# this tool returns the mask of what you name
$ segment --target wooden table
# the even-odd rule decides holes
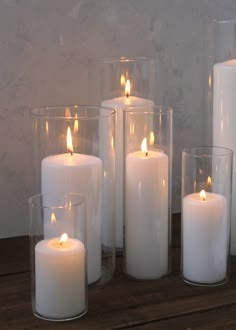
[[[32,315],[30,297],[30,277],[29,268],[28,241],[27,237],[12,238],[0,240],[0,330],[11,329],[23,330],[40,329],[129,329],[189,329],[236,329],[236,258],[232,260],[230,283],[222,286],[209,288],[188,285],[180,279],[180,216],[173,216],[173,228],[172,271],[170,275],[155,281],[133,281],[122,274],[121,257],[117,258],[117,264],[115,276],[111,283],[104,288],[90,291],[88,296],[89,308],[87,315],[80,319],[68,322],[50,322],[39,319]]]

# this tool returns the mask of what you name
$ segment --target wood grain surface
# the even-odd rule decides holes
[[[180,215],[173,217],[173,227],[172,270],[169,275],[155,281],[134,281],[125,276],[122,272],[122,257],[118,257],[114,279],[105,287],[100,289],[89,290],[88,296],[89,308],[87,315],[79,319],[68,322],[50,322],[38,319],[32,314],[30,296],[30,281],[28,245],[27,237],[0,240],[1,261],[0,270],[0,329],[18,329],[22,330],[39,329],[93,329],[138,329],[142,330],[163,329],[236,329],[236,259],[232,257],[231,268],[231,275],[229,283],[216,287],[203,287],[189,285],[183,282],[180,276]]]

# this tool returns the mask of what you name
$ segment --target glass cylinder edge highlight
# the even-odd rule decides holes
[[[32,114],[33,142],[34,176],[36,181],[35,186],[36,193],[49,193],[59,191],[80,193],[86,196],[87,206],[87,220],[88,274],[88,282],[90,286],[103,286],[111,280],[114,273],[115,263],[115,178],[115,110],[112,108],[94,105],[65,105],[36,108]]]
[[[124,111],[124,171],[125,175],[124,186],[124,216],[125,220],[124,255],[124,270],[127,275],[135,279],[144,280],[148,280],[160,278],[170,271],[171,217],[171,188],[172,156],[172,108],[168,107],[153,106],[151,110],[148,108],[133,107]]]
[[[53,321],[68,321],[83,316],[87,311],[87,278],[86,255],[86,214],[85,197],[79,194],[63,193],[52,193],[35,195],[28,200],[29,204],[30,218],[30,250],[31,272],[31,287],[32,309],[33,314],[40,318]]]
[[[182,214],[181,239],[182,243],[181,264],[181,271],[183,280],[191,284],[208,286],[224,284],[228,280],[229,274],[230,242],[231,199],[232,189],[232,175],[233,153],[230,149],[218,147],[197,147],[183,150],[182,155]]]

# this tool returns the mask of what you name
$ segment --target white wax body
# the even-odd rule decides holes
[[[83,312],[86,307],[86,295],[85,291],[86,285],[85,256],[85,248],[83,243],[78,240],[69,238],[68,240],[60,245],[60,238],[58,237],[53,239],[40,241],[35,248],[35,308],[37,313],[46,318],[59,319],[71,318]]]
[[[128,97],[124,96],[106,100],[102,102],[102,106],[107,107],[115,108],[117,112],[116,115],[116,248],[123,248],[123,231],[124,221],[123,192],[123,169],[124,163],[123,139],[123,110],[128,106],[139,106],[141,111],[145,110],[147,106],[152,107],[155,105],[151,100],[143,98],[132,96]],[[140,127],[143,127],[141,116],[140,118]],[[141,138],[143,138],[143,133],[140,129]],[[139,131],[137,126],[135,130]]]
[[[227,270],[227,252],[229,241],[228,232],[229,224],[227,224],[226,200],[224,196],[212,193],[207,193],[205,201],[201,200],[199,193],[194,193],[183,197],[183,223],[182,221],[183,229],[183,277],[193,282],[209,284],[220,282],[225,279]]]
[[[151,279],[158,278],[167,273],[168,269],[168,157],[165,153],[157,151],[149,151],[147,156],[140,151],[128,154],[126,160],[125,195],[125,261],[126,273],[135,278],[140,279]]]
[[[236,256],[236,158],[236,130],[235,126],[236,120],[236,113],[235,109],[236,103],[236,59],[225,62],[214,64],[214,77],[213,100],[213,145],[217,146],[230,148],[234,151],[233,174],[232,197],[231,229],[231,254]]]
[[[102,189],[102,163],[100,159],[93,156],[73,153],[72,157],[68,152],[67,154],[55,155],[44,158],[41,165],[41,185],[42,193],[59,192],[71,193],[71,192],[83,194],[86,198],[87,222],[87,250],[88,284],[90,284],[98,280],[101,276],[101,211]]]

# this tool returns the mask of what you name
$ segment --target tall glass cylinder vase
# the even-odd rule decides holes
[[[206,109],[204,121],[206,125],[204,130],[206,135],[205,144],[229,148],[236,152],[236,132],[235,128],[236,116],[235,108],[236,100],[236,20],[216,20],[207,26],[206,41],[206,70],[207,76],[205,80],[207,84],[206,89]],[[236,256],[236,161],[234,157],[234,169],[232,214],[231,249],[231,254]]]
[[[58,321],[65,321],[80,317],[87,312],[87,290],[86,251],[86,217],[85,198],[78,194],[64,193],[37,194],[29,199],[30,223],[30,248],[31,262],[32,306],[33,314],[44,319]]]
[[[124,146],[124,195],[125,233],[124,270],[126,274],[133,278],[144,280],[157,279],[168,273],[170,266],[170,260],[169,255],[171,238],[170,234],[171,224],[171,192],[172,148],[172,108],[157,107],[153,106],[146,109],[144,112],[142,108],[133,108],[124,112],[124,137],[125,141]]]
[[[230,226],[231,204],[232,174],[232,170],[233,152],[229,149],[217,147],[197,147],[195,148],[185,149],[182,154],[182,276],[185,281],[192,284],[205,285],[216,285],[224,283],[228,279],[229,271]]]
[[[117,58],[112,57],[98,58],[91,61],[89,71],[89,100],[90,102],[117,109],[116,126],[116,248],[123,248],[123,219],[124,215],[123,202],[123,109],[132,106],[143,106],[143,111],[146,105],[153,108],[154,103],[159,101],[159,95],[162,95],[164,74],[163,76],[160,71],[161,69],[160,61],[156,58],[146,57],[134,57],[130,58],[126,57]]]
[[[33,152],[36,189],[37,193],[64,192],[80,193],[86,196],[87,204],[87,236],[88,260],[87,264],[88,270],[88,284],[99,286],[108,282],[112,277],[115,265],[115,141],[115,111],[110,108],[90,106],[71,105],[73,106],[65,106],[38,108],[33,110],[32,115],[34,146]]]

